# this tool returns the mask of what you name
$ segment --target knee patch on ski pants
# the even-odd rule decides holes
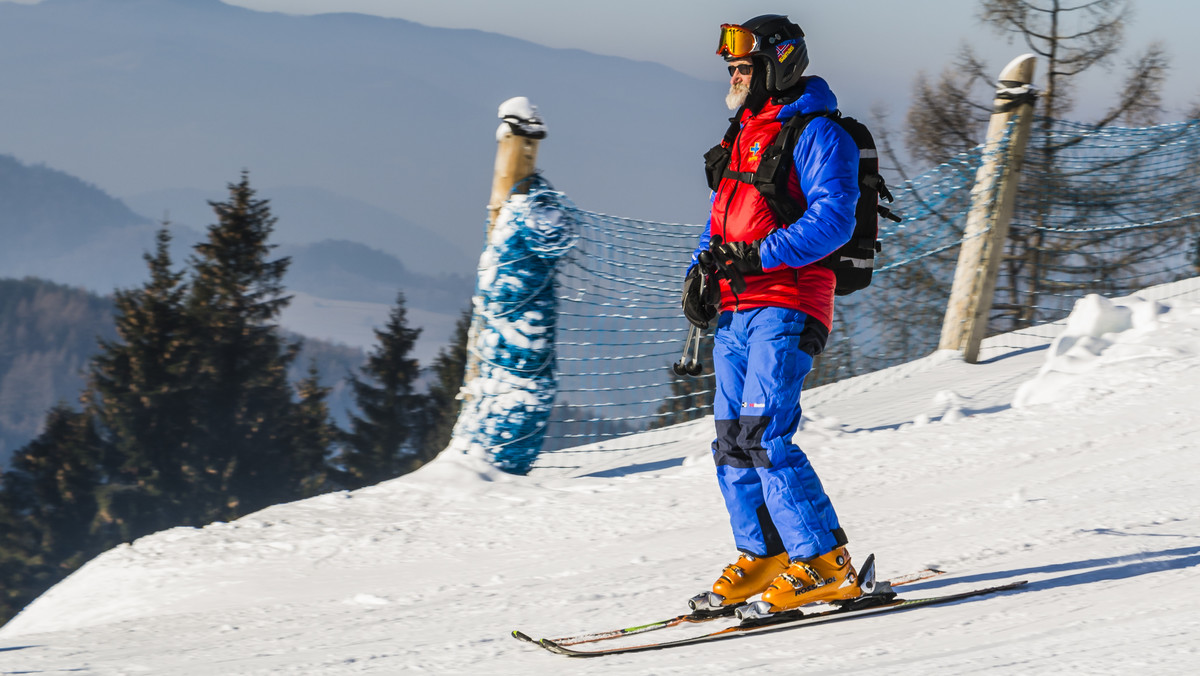
[[[763,441],[779,438],[790,440],[800,421],[800,394],[803,381],[812,368],[813,358],[822,352],[828,337],[828,329],[820,322],[797,310],[768,307],[737,313],[723,312],[718,322],[718,333],[714,350],[714,366],[717,383],[714,405],[716,436],[713,447],[716,464],[743,468],[772,466],[785,460],[777,450],[773,453]]]
[[[833,509],[804,453],[790,441],[800,420],[800,393],[802,382],[811,369],[813,355],[821,352],[828,334],[826,327],[799,311],[780,308],[759,308],[738,313],[726,312],[719,319],[714,355],[717,384],[714,408],[717,437],[712,444],[718,478],[730,517],[738,548],[751,554],[770,556],[786,550],[794,556],[822,547],[833,548],[838,524]],[[810,555],[824,554],[825,548]]]

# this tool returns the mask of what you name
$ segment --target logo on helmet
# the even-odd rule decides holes
[[[794,52],[796,44],[796,40],[790,40],[776,45],[777,60],[782,63],[784,61]]]

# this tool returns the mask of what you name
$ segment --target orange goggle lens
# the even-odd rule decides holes
[[[758,40],[754,34],[738,25],[728,24],[722,24],[719,44],[716,53],[718,55],[738,58],[746,56],[757,50]]]

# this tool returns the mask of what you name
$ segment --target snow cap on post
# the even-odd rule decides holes
[[[1037,95],[1037,88],[1032,85],[1037,56],[1027,53],[1013,59],[1001,72],[998,81],[998,87],[994,104],[994,112],[1001,113],[1007,113],[1024,104],[1032,104]]]
[[[535,139],[546,138],[546,127],[537,112],[537,107],[530,103],[529,99],[523,96],[519,96],[508,99],[500,105],[498,115],[503,121],[497,131],[497,141],[503,140],[508,134]]]

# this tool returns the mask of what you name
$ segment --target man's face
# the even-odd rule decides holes
[[[727,62],[730,72],[730,88],[726,98],[727,107],[731,110],[736,110],[744,104],[749,92],[749,88],[753,73],[753,66],[750,58],[742,58]]]

